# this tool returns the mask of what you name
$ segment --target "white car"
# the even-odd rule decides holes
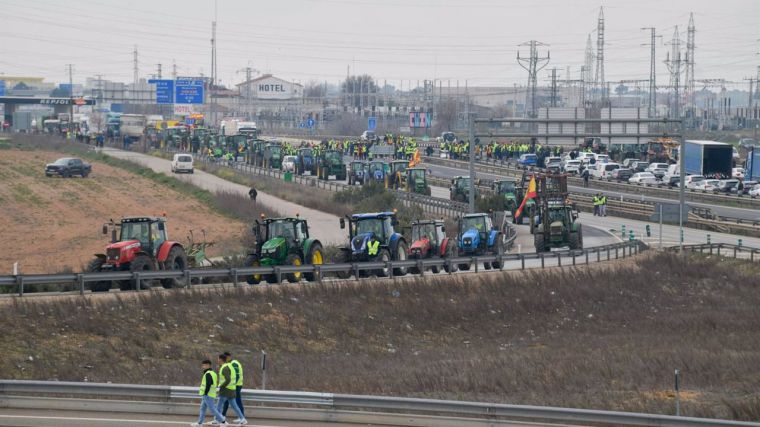
[[[567,160],[564,165],[563,167],[563,171],[568,174],[572,173],[574,174],[578,174],[581,164],[581,160]]]
[[[292,155],[288,155],[283,158],[282,165],[282,171],[285,172],[295,172],[296,168],[296,166],[297,156]]]
[[[700,181],[693,187],[695,190],[702,191],[712,192],[718,185],[720,181],[716,179],[705,179]]]
[[[635,174],[629,179],[629,183],[642,184],[657,184],[658,182],[655,176],[650,172],[640,172]]]
[[[592,158],[596,158],[595,157],[594,153],[588,152],[581,152],[580,154],[579,152],[577,159],[582,161],[581,162],[584,164],[588,164]]]
[[[594,170],[589,172],[593,173],[594,177],[600,179],[607,179],[613,171],[620,168],[620,164],[616,163],[596,163]]]
[[[687,189],[694,189],[698,186],[701,181],[705,180],[705,177],[701,175],[690,175],[686,177],[685,185]]]
[[[544,168],[549,167],[550,164],[555,164],[559,167],[561,162],[561,157],[553,157],[549,156],[551,157],[546,157],[544,160]]]
[[[669,164],[665,163],[650,163],[648,167],[647,167],[645,171],[650,172],[654,172],[655,169],[665,169],[667,173],[667,171],[669,167]]]
[[[597,163],[606,163],[610,162],[610,159],[608,155],[602,154],[595,154],[595,158]]]
[[[732,168],[732,177],[740,180],[744,178],[746,172],[744,168],[738,167],[736,168]]]
[[[175,154],[171,163],[171,172],[173,173],[186,172],[192,174],[194,173],[194,163],[192,155],[188,154]]]
[[[753,197],[757,197],[760,196],[760,184],[758,184],[749,190],[749,195]]]

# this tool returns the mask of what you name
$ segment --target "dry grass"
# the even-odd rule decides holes
[[[247,383],[252,386],[258,351],[265,348],[270,354],[270,388],[429,397],[665,413],[673,413],[672,374],[677,367],[683,372],[683,410],[686,415],[759,420],[760,401],[756,384],[760,383],[760,320],[757,266],[714,258],[693,258],[685,262],[670,254],[643,257],[625,266],[517,274],[464,275],[393,282],[357,282],[294,287],[240,288],[233,290],[167,292],[99,299],[62,299],[49,302],[26,300],[5,307],[0,314],[2,324],[26,324],[25,328],[8,329],[0,347],[5,357],[0,362],[0,376],[7,378],[80,380],[193,385],[197,379],[197,361],[229,348],[247,365]]]

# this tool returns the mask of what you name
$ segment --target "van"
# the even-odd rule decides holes
[[[194,164],[192,155],[188,154],[175,154],[171,163],[171,173],[187,172],[193,175],[194,171]]]
[[[616,163],[597,163],[594,169],[589,173],[593,173],[594,177],[600,179],[606,179],[610,176],[611,172],[617,169],[620,169],[620,164]]]

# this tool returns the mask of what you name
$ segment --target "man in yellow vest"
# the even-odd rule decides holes
[[[226,403],[230,405],[238,417],[238,419],[234,422],[239,425],[243,425],[247,424],[247,421],[242,413],[242,411],[235,400],[236,394],[236,386],[237,380],[235,376],[235,372],[228,362],[225,354],[220,354],[218,357],[218,362],[220,366],[219,373],[219,399],[217,405],[217,410],[221,413],[223,408]]]
[[[236,381],[235,384],[236,388],[235,401],[240,409],[242,416],[241,418],[245,418],[245,411],[242,402],[241,394],[243,383],[243,368],[241,363],[233,358],[230,352],[225,352],[226,360],[234,372]],[[226,416],[229,405],[230,404],[226,403],[223,406],[221,413]],[[240,420],[235,420],[236,424]]]
[[[600,202],[600,206],[599,215],[602,216],[606,217],[607,196],[602,194],[599,201]]]
[[[217,424],[221,426],[227,426],[225,418],[217,409],[214,401],[217,396],[217,374],[213,371],[211,361],[205,360],[201,364],[203,373],[199,391],[201,398],[201,404],[198,422],[190,425],[193,427],[201,427],[204,422],[206,410],[210,410]]]
[[[593,203],[594,213],[593,211],[594,216],[598,216],[600,215],[601,197],[600,193],[597,193],[597,194],[593,196]]]

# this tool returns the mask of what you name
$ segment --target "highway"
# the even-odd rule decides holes
[[[742,208],[693,202],[687,202],[688,206],[711,209],[713,213],[718,215],[745,219],[750,220],[760,220],[760,210]],[[468,171],[465,169],[456,168],[428,163],[425,163],[423,156],[423,166],[432,171],[433,176],[450,179],[456,176],[468,175]],[[638,199],[644,201],[673,203],[678,201],[673,199],[648,196],[641,195],[634,192],[619,192],[621,193],[611,194],[607,193],[608,197],[623,197],[629,199]],[[568,187],[571,192],[590,194],[594,194],[602,190],[591,188],[587,188],[580,186],[569,185]],[[497,179],[507,177],[507,175],[500,175],[478,172],[476,171],[476,178]]]

